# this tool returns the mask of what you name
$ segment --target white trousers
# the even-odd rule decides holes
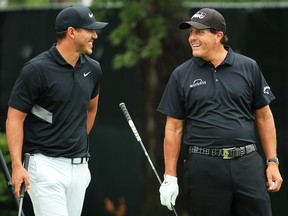
[[[61,157],[57,158],[53,157],[48,157],[41,154],[36,154],[30,157],[28,170],[31,187],[28,192],[32,202],[35,216],[80,216],[82,210],[86,189],[91,181],[91,175],[88,167],[88,163],[74,165],[71,163],[71,159]]]

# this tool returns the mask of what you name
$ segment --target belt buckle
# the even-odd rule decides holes
[[[82,158],[72,158],[71,161],[73,165],[77,165],[82,163]]]
[[[73,165],[77,165],[82,164],[88,162],[88,158],[86,157],[83,157],[79,158],[73,158],[72,157],[71,162]]]
[[[235,147],[233,148],[224,148],[222,149],[223,153],[223,159],[226,159],[224,160],[228,159],[232,159],[235,157],[231,156],[233,157],[229,156],[229,151],[235,149]]]

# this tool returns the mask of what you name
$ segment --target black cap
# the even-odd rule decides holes
[[[203,8],[198,11],[192,16],[190,21],[186,21],[182,23],[179,25],[179,29],[186,29],[191,27],[191,26],[197,29],[201,29],[212,28],[219,31],[226,32],[226,23],[224,18],[219,12],[214,9],[208,8]]]
[[[72,6],[64,9],[57,15],[56,20],[55,27],[57,32],[59,32],[66,31],[68,27],[80,28],[87,29],[91,29],[96,30],[104,28],[108,23],[104,22],[100,22],[96,21],[93,15],[93,14],[89,8],[82,6]]]

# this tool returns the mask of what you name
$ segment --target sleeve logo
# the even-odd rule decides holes
[[[263,89],[263,93],[266,95],[269,95],[270,93],[270,87],[269,86],[265,86]]]

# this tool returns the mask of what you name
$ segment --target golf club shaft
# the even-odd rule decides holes
[[[19,209],[19,201],[17,197],[16,196],[12,182],[11,176],[9,172],[8,168],[3,155],[1,149],[0,150],[0,164],[5,178],[7,183],[8,189],[9,187],[12,193],[13,197],[13,198],[18,209]],[[25,216],[24,212],[23,211],[22,209],[21,216]]]
[[[137,140],[140,144],[144,152],[144,153],[148,160],[158,180],[161,185],[162,183],[162,182],[156,170],[148,153],[144,145],[138,132],[126,107],[124,103],[120,103],[120,107],[123,112],[123,113],[129,124]]]
[[[162,182],[157,171],[154,166],[152,161],[146,149],[138,132],[130,115],[127,109],[125,104],[123,102],[119,104],[119,106],[121,109],[129,125],[137,140],[140,144],[144,152],[144,153],[148,160],[152,169],[154,172],[161,186]],[[179,216],[178,215],[173,205],[171,205],[174,212],[175,216]]]
[[[25,191],[25,182],[22,182],[20,190],[20,198],[19,203],[18,216],[21,216],[22,209],[24,197]],[[28,171],[28,167],[30,158],[30,154],[26,153],[25,156],[23,165],[26,170]]]

